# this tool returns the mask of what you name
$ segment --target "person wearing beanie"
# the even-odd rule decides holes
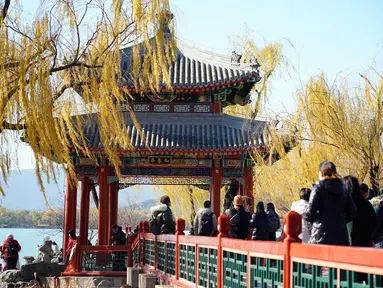
[[[227,210],[226,213],[230,219],[230,230],[229,234],[231,238],[246,239],[249,234],[250,230],[250,226],[251,214],[245,210],[245,200],[242,196],[238,195],[234,197],[232,204],[232,208]]]
[[[256,207],[256,213],[253,215],[252,220],[252,226],[253,230],[252,235],[252,240],[258,240],[265,241],[269,240],[269,221],[268,216],[265,211],[264,203],[263,202],[259,202]]]

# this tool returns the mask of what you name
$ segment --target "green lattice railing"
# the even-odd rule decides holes
[[[165,243],[163,242],[157,242],[157,269],[160,271],[165,272],[166,255],[165,250]]]
[[[173,243],[166,243],[167,245],[167,263],[166,272],[167,274],[175,276],[176,261],[175,259],[176,253],[175,244]]]
[[[181,243],[179,250],[180,250],[179,264],[180,270],[179,274],[180,273],[179,277],[185,280],[187,280],[187,271],[186,267],[187,257],[187,250],[186,245],[182,245]]]
[[[250,275],[251,287],[283,287],[283,260],[278,260],[266,258],[255,257],[251,257],[251,273]]]
[[[187,246],[187,280],[190,282],[195,283],[196,276],[195,272],[195,247],[193,246]]]
[[[227,234],[222,233],[217,237],[184,236],[181,229],[177,235],[164,235],[154,236],[148,233],[141,233],[140,248],[143,252],[142,259],[138,260],[139,264],[145,265],[146,271],[150,271],[169,281],[169,284],[196,287],[194,286],[213,288],[244,288],[267,287],[304,288],[308,287],[319,288],[383,288],[382,277],[371,273],[383,275],[383,250],[379,249],[317,245],[299,244],[298,231],[295,227],[301,223],[301,216],[294,212],[288,214],[285,230],[287,234],[291,231],[283,242],[271,242],[230,239]],[[224,222],[220,227],[230,227],[230,220],[225,215]],[[138,248],[134,247],[133,253],[134,263],[138,257],[137,252]],[[183,219],[177,219],[177,227],[184,227]],[[101,269],[110,269],[110,264],[105,264]],[[331,268],[325,268],[327,264]],[[218,220],[222,222],[222,217]],[[107,258],[106,263],[110,262]]]
[[[155,254],[155,249],[154,244],[155,246],[155,241],[151,240],[145,240],[145,264],[152,266],[154,266]]]
[[[134,246],[132,250],[132,255],[133,253],[132,260],[133,258],[133,263],[139,263],[139,246],[137,242],[137,245]]]
[[[329,288],[338,287],[338,277],[340,277],[339,288],[383,288],[383,282],[381,277],[376,275],[360,273],[351,271],[340,270],[338,274],[337,269],[299,263],[293,262],[293,287],[297,288],[304,287],[318,287]]]
[[[128,253],[126,252],[120,252],[100,251],[96,252],[92,251],[82,251],[81,256],[81,271],[86,271],[95,272],[93,271],[101,272],[105,272],[116,271],[121,272],[126,271],[126,264]]]
[[[199,274],[198,285],[205,287],[213,288],[217,287],[217,250],[209,248],[199,247],[199,253],[198,270]]]
[[[247,270],[247,255],[239,254],[227,251],[223,251],[223,288],[237,288],[241,287],[246,288],[247,286],[246,278]]]
[[[195,246],[183,245],[181,243],[180,248],[180,278],[181,278],[190,282],[195,283],[196,276],[195,273]]]

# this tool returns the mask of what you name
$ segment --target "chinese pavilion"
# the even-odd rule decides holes
[[[85,115],[82,126],[83,133],[87,140],[87,148],[97,153],[97,162],[72,152],[78,178],[81,182],[80,209],[80,245],[87,245],[88,224],[91,186],[96,184],[99,188],[98,209],[99,213],[98,226],[98,245],[110,245],[111,226],[117,223],[118,193],[120,186],[169,184],[198,186],[210,191],[210,198],[215,213],[220,214],[220,191],[224,183],[231,179],[236,179],[241,185],[242,193],[252,198],[253,184],[252,161],[248,153],[254,149],[263,149],[265,145],[263,135],[266,123],[262,121],[254,121],[222,114],[223,108],[229,105],[247,105],[250,101],[249,94],[254,86],[260,79],[257,60],[241,61],[242,56],[234,52],[230,55],[221,55],[202,50],[177,40],[176,59],[169,68],[171,85],[171,90],[164,88],[159,96],[145,91],[137,91],[129,77],[124,88],[128,89],[134,100],[127,103],[123,114],[127,130],[134,150],[121,150],[121,179],[116,178],[115,169],[104,156],[98,128],[98,114]],[[66,247],[68,231],[76,228],[76,213],[77,189],[67,179],[65,207],[64,247]],[[122,69],[129,72],[133,47],[122,49]],[[131,118],[129,108],[133,111],[142,131],[139,134]],[[145,135],[144,140],[139,135]]]

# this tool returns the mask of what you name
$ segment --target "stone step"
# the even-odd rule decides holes
[[[155,288],[158,282],[158,280],[156,276],[152,274],[139,274],[139,288]]]
[[[126,277],[83,277],[66,276],[62,277],[59,277],[58,281],[59,285],[58,287],[63,288],[70,288],[74,287],[81,288],[118,288],[122,287],[126,285]],[[46,287],[53,288],[54,286],[54,282],[53,278],[49,277],[47,279],[47,283]]]
[[[132,288],[138,288],[139,286],[139,276],[141,272],[141,270],[140,268],[136,268],[128,267],[127,270],[127,283],[126,281],[127,287]]]

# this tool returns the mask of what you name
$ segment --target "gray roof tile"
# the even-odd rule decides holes
[[[237,82],[246,81],[255,78],[254,84],[260,80],[258,68],[254,64],[232,64],[230,55],[223,55],[207,51],[187,44],[177,38],[177,44],[176,59],[169,68],[170,81],[173,89],[183,89],[203,87],[212,87],[229,84],[233,82]],[[132,47],[128,47],[122,50],[122,62],[123,72],[127,81],[127,87],[133,87],[133,83],[129,77],[129,72],[132,66]],[[162,79],[163,86],[165,87],[165,81]]]
[[[128,112],[123,113],[126,125],[126,131],[130,138],[130,142],[136,150],[169,151],[210,151],[214,150],[227,151],[247,150],[264,146],[263,132],[266,126],[266,122],[257,120],[254,121],[222,114],[204,114],[204,115],[189,113],[136,113],[136,117],[142,128],[142,133],[146,139],[141,138]],[[83,115],[82,130],[87,141],[88,148],[102,148],[97,117],[97,113]],[[128,150],[128,147],[120,147],[121,150]]]

